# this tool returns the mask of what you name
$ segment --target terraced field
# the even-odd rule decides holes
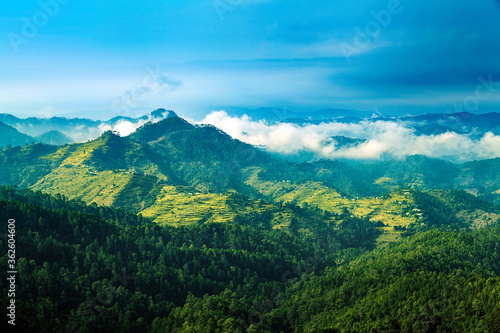
[[[215,194],[204,194],[196,192],[185,192],[173,186],[164,186],[153,205],[141,211],[141,214],[146,217],[151,218],[157,223],[161,224],[178,225],[189,225],[206,221],[215,222],[225,222],[233,220],[235,215],[227,204],[227,196]]]
[[[66,167],[64,164],[43,178],[32,187],[33,190],[40,190],[47,193],[54,194],[59,193],[70,199],[80,199],[88,203],[94,203],[101,205],[112,206],[119,191],[123,190],[127,183],[130,181],[131,175],[115,173],[111,171],[97,172],[92,171],[89,167],[79,166]]]
[[[172,225],[187,225],[199,223],[213,222],[220,223],[231,222],[238,218],[254,217],[258,217],[269,222],[272,228],[279,228],[288,226],[293,215],[289,210],[261,200],[253,200],[242,196],[234,192],[229,192],[225,194],[204,193],[194,192],[189,188],[185,187],[164,186],[153,205],[141,211],[142,215],[153,219],[156,223]]]
[[[255,188],[267,198],[278,201],[295,203],[304,207],[316,207],[323,210],[339,214],[346,209],[352,214],[361,218],[368,218],[374,222],[382,222],[385,226],[380,228],[384,233],[379,237],[378,242],[382,244],[401,240],[401,236],[402,230],[395,230],[394,227],[405,227],[422,217],[420,211],[415,205],[411,193],[407,190],[400,190],[384,196],[378,197],[355,198],[343,196],[335,190],[325,186],[317,182],[307,182],[300,184],[296,184],[285,181],[275,183],[260,180],[258,177],[260,170],[256,168],[245,170],[250,175],[247,184]]]

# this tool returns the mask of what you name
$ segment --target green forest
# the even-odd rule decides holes
[[[9,186],[0,188],[1,220],[16,219],[17,294],[16,328],[26,332],[367,332],[500,332],[500,228],[495,226],[472,231],[450,221],[432,225],[429,230],[417,231],[400,242],[375,249],[376,229],[364,220],[344,217],[341,228],[330,228],[330,232],[305,233],[299,228],[274,229],[258,227],[258,222],[247,219],[242,223],[207,223],[181,227],[160,226],[141,216],[114,208],[87,205],[83,202]],[[7,254],[1,258],[1,267],[7,267]],[[2,307],[7,308],[6,293],[2,293]],[[421,200],[431,200],[432,194],[422,194]],[[1,238],[1,247],[6,249],[6,240]],[[3,269],[2,282],[8,277]]]

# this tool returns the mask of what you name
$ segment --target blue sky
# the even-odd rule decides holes
[[[72,115],[107,118],[117,115],[135,116],[159,107],[176,110],[179,114],[199,119],[209,110],[233,106],[254,108],[264,106],[306,111],[330,107],[374,111],[390,114],[457,111],[486,112],[500,111],[500,44],[500,0],[442,0],[438,2],[409,0],[361,1],[202,0],[198,1],[88,1],[66,0],[18,1],[6,0],[0,3],[0,112],[35,116]]]

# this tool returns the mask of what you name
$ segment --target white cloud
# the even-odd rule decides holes
[[[343,158],[367,160],[389,158],[403,158],[408,155],[423,154],[433,158],[450,157],[459,162],[477,159],[500,157],[500,137],[488,132],[479,140],[474,140],[468,136],[450,132],[437,135],[423,135],[419,136],[403,122],[379,121],[364,121],[355,124],[333,123],[322,123],[318,125],[299,125],[288,123],[281,123],[271,124],[264,121],[252,121],[248,116],[236,117],[230,116],[224,111],[214,111],[203,119],[201,123],[214,125],[235,138],[253,145],[262,146],[268,151],[291,155],[301,152],[314,152],[318,158]],[[332,137],[341,136],[365,139],[365,142],[352,146],[338,147]]]
[[[145,123],[145,121],[141,121],[133,122],[126,120],[120,120],[115,124],[114,125],[108,124],[102,124],[98,127],[102,135],[105,131],[115,131],[121,136],[126,136],[134,132],[141,126]]]
[[[136,131],[140,127],[149,122],[154,123],[161,121],[166,118],[167,112],[164,116],[160,117],[153,117],[149,114],[147,119],[139,119],[132,121],[125,119],[119,119],[115,124],[104,123],[98,126],[99,131],[100,131],[99,135],[106,131],[110,131],[117,132],[121,136],[127,136]]]

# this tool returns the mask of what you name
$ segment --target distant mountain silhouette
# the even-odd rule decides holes
[[[61,145],[65,144],[74,143],[74,141],[69,137],[63,133],[59,131],[55,130],[53,130],[36,137],[37,141],[47,144],[52,145]]]

